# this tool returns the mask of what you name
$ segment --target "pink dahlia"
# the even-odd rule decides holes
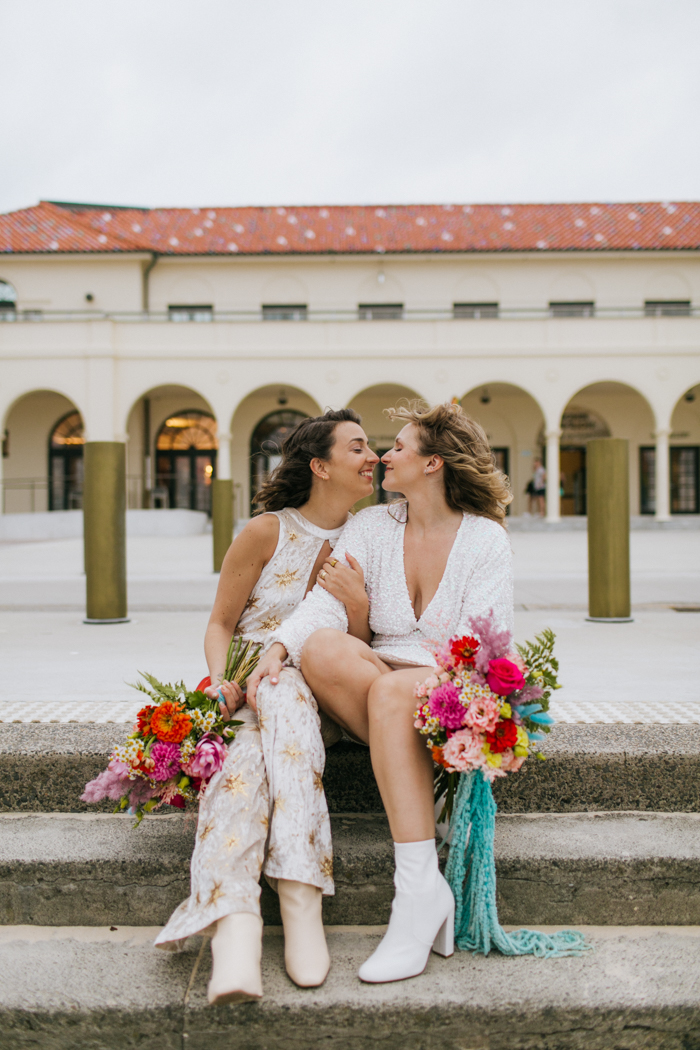
[[[468,729],[463,729],[453,734],[444,746],[442,752],[444,763],[450,771],[466,772],[483,765],[483,756],[482,752],[483,742],[479,734],[474,733]]]
[[[180,773],[180,750],[178,744],[171,742],[158,741],[153,746],[149,755],[155,764],[150,774],[155,781],[165,781]]]
[[[207,780],[222,768],[227,754],[226,747],[221,736],[209,733],[200,738],[193,755],[182,768],[188,775],[198,777],[203,780]]]
[[[448,682],[442,684],[431,693],[428,706],[431,715],[437,718],[444,728],[454,730],[459,729],[463,725],[465,710],[460,700],[460,693],[454,685]]]

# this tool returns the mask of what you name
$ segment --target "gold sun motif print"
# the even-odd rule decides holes
[[[276,616],[274,615],[264,619],[260,625],[260,630],[265,631],[275,631],[281,624],[281,620]]]
[[[274,799],[274,808],[275,812],[286,812],[286,802],[283,796],[279,795]]]
[[[260,818],[260,824],[265,828],[269,828],[269,817],[267,813],[263,813]]]
[[[294,542],[298,539],[298,535],[293,531],[288,532],[288,538],[289,542]]]
[[[235,847],[239,844],[239,838],[233,833],[226,841],[227,852],[230,852]]]
[[[315,846],[316,834],[314,830],[313,830],[309,833],[308,840],[309,844],[312,848],[313,847]]]
[[[323,876],[331,880],[333,876],[333,858],[330,856],[326,856],[322,858],[320,865],[321,872]]]
[[[210,821],[203,827],[201,833],[199,837],[201,842],[203,842],[214,828],[214,822]]]
[[[263,731],[265,731],[267,720],[266,716],[263,715],[262,712],[258,711],[258,728]]]
[[[260,599],[258,597],[250,596],[245,605],[245,610],[253,610],[257,608],[259,604]]]
[[[222,882],[216,882],[211,890],[207,904],[207,908],[215,905],[220,898],[225,895],[222,889]]]
[[[303,755],[303,751],[297,747],[292,741],[281,753],[294,762],[298,762],[299,758]]]
[[[323,792],[324,790],[323,777],[322,773],[314,770],[313,774],[314,788],[316,791]]]
[[[243,778],[241,774],[230,774],[225,780],[225,789],[231,793],[235,798],[239,793],[247,797],[247,783]]]
[[[296,699],[300,704],[304,704],[307,702],[306,698],[302,692],[298,692],[296,695]]]
[[[278,587],[285,588],[289,586],[298,579],[298,570],[290,570],[288,569],[283,572],[274,574],[278,582]]]

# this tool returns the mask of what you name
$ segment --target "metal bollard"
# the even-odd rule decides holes
[[[84,622],[90,624],[127,622],[126,551],[126,509],[125,444],[121,442],[87,442],[84,447],[84,480],[83,501],[87,615]]]
[[[628,441],[624,439],[604,438],[590,440],[587,445],[586,464],[587,489],[589,603],[589,620],[604,622],[631,622],[629,533],[630,527]]]
[[[212,521],[213,543],[213,572],[220,572],[223,561],[233,538],[233,481],[229,479],[214,479],[211,484],[212,488]]]

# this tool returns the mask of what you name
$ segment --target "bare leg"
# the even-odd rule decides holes
[[[377,678],[370,687],[368,700],[371,756],[374,771],[395,842],[413,842],[434,838],[435,832],[433,789],[433,761],[425,742],[415,728],[413,715],[417,704],[414,694],[415,684],[435,672],[432,666],[394,671]]]
[[[322,629],[314,633],[305,644],[302,652],[301,671],[320,707],[340,725],[365,743],[369,743],[368,696],[370,687],[377,678],[391,673],[391,669],[378,657],[366,643],[336,630]]]

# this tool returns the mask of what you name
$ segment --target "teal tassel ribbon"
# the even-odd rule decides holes
[[[497,915],[494,846],[496,805],[490,784],[478,770],[460,776],[451,823],[452,835],[446,875],[456,901],[455,926],[455,942],[460,949],[488,955],[493,947],[508,956],[531,955],[547,958],[580,955],[592,947],[578,930],[566,930],[550,935],[541,932],[521,929],[509,934],[500,926]]]

